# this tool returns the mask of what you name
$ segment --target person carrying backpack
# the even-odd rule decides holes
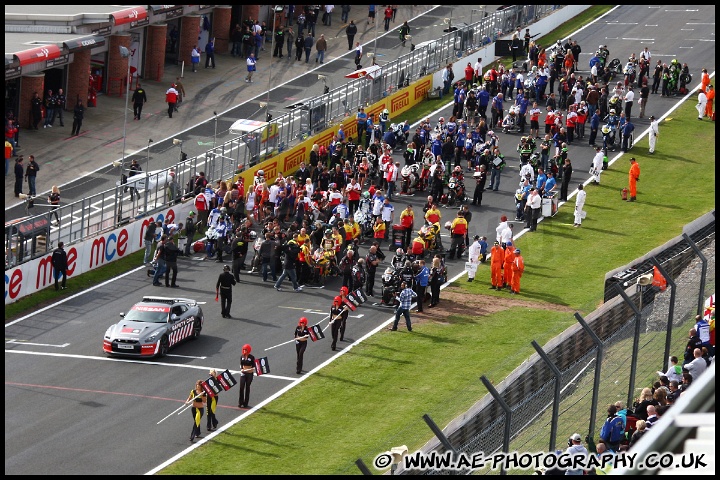
[[[620,443],[624,437],[624,429],[622,417],[617,414],[617,407],[614,405],[610,405],[607,410],[608,416],[600,431],[600,439],[607,444],[610,449],[618,453],[619,449]]]

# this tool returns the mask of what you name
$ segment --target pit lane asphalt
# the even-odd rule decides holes
[[[191,421],[189,412],[157,422],[181,405],[196,380],[206,378],[209,368],[237,370],[241,344],[251,343],[255,357],[268,356],[272,374],[253,380],[250,406],[254,406],[301,378],[295,374],[295,350],[292,342],[265,352],[266,348],[291,340],[298,316],[307,316],[313,325],[322,319],[340,285],[339,279],[331,280],[327,288],[293,293],[286,282],[284,292],[278,292],[255,276],[243,275],[241,284],[234,290],[233,319],[221,319],[213,288],[222,264],[182,258],[179,262],[178,290],[151,286],[143,267],[6,327],[5,398],[6,473],[142,474],[188,448]],[[106,358],[101,352],[102,337],[107,327],[120,319],[116,314],[126,310],[143,296],[152,294],[185,296],[207,302],[204,306],[206,321],[200,340],[179,345],[167,358],[156,361],[138,361]],[[652,53],[656,59],[675,53],[695,71],[705,67],[714,72],[715,51],[711,48],[678,49],[693,39],[712,37],[707,25],[714,24],[714,7],[699,7],[699,11],[627,6],[619,8],[573,36],[583,45],[609,44],[612,57],[625,57],[638,42],[619,38],[648,38],[645,25],[659,25]],[[500,192],[486,192],[482,208],[472,208],[471,232],[493,238],[499,215],[514,213],[512,194],[516,185],[518,135],[501,135],[501,145],[510,166],[503,175]],[[347,341],[339,344],[343,351],[364,335],[388,321],[392,310],[365,304],[356,313],[365,316],[348,320]],[[341,352],[330,352],[329,337],[308,346],[305,356],[305,370],[311,370]],[[218,415],[222,427],[245,413],[235,407],[238,392],[236,387],[220,396]],[[586,180],[592,152],[584,143],[570,147],[577,181]],[[658,117],[679,100],[652,96],[648,109]],[[676,27],[683,22],[698,23],[691,35]],[[425,196],[421,194],[407,198],[417,211]],[[624,29],[616,41],[608,38],[615,23]],[[647,128],[647,120],[636,120],[636,139]],[[450,277],[462,271],[462,262],[450,262]],[[406,202],[402,196],[395,203],[398,213]],[[454,216],[453,211],[443,209],[443,221]],[[484,280],[488,273],[482,266],[477,278]],[[449,107],[432,116],[449,116]],[[694,74],[693,85],[699,84],[699,76]],[[626,169],[622,162],[616,168]]]

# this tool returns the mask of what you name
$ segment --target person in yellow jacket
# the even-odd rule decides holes
[[[307,233],[307,232],[306,228],[302,228],[301,227],[299,235],[298,233],[297,243],[302,247],[305,243],[310,243],[310,237]]]
[[[375,225],[373,227],[374,237],[378,243],[378,245],[382,243],[382,241],[385,237],[386,226],[381,217],[377,217]]]
[[[403,210],[400,215],[400,224],[404,230],[404,238],[403,243],[406,247],[410,245],[411,236],[414,229],[414,213],[411,205],[407,205],[406,209]]]
[[[441,219],[441,214],[436,204],[432,204],[431,208],[427,210],[425,216],[425,220],[431,224],[440,223]]]
[[[464,252],[465,246],[465,238],[468,228],[468,224],[462,211],[459,211],[456,217],[451,224],[450,229],[452,239],[449,254],[449,259],[452,260],[456,255],[459,259]]]
[[[410,252],[417,259],[422,259],[424,256],[425,244],[425,240],[422,236],[418,234],[418,235],[413,241],[411,245]]]

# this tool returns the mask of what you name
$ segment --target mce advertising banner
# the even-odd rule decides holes
[[[98,236],[64,247],[67,254],[68,263],[67,276],[69,281],[74,277],[127,256],[144,248],[144,235],[149,224],[156,221],[164,222],[168,218],[172,224],[183,221],[193,206],[191,202],[172,206],[153,215],[137,219],[126,225]],[[45,255],[5,271],[5,304],[10,304],[28,295],[48,287],[54,285],[54,273],[52,265],[52,250]],[[158,239],[163,232],[159,230]]]

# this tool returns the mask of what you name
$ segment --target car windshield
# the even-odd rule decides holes
[[[125,320],[130,321],[153,323],[167,323],[169,315],[170,309],[169,307],[158,307],[142,305],[136,305],[124,316]]]

